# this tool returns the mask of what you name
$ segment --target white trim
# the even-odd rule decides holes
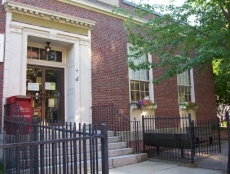
[[[90,75],[91,73],[91,78],[89,83],[91,88],[90,89],[90,96],[92,96],[92,51],[91,52],[92,48],[92,34],[91,30],[88,31],[89,41],[89,51],[90,49],[89,54],[90,59],[91,57],[90,62],[90,67],[89,71],[91,72]],[[89,118],[91,122],[92,123],[93,123],[92,120],[92,97],[91,97],[89,101],[91,107],[88,109],[90,109],[89,113],[90,113],[89,117],[91,118]]]
[[[194,74],[193,67],[190,71],[191,85],[191,101],[194,102],[195,102],[195,94],[194,81]]]
[[[191,102],[195,103],[195,94],[194,79],[194,74],[193,67],[190,71],[189,69],[190,77],[190,81],[191,85],[188,87],[191,87]],[[185,106],[181,106],[180,103],[177,104],[179,104],[179,111],[185,108],[183,107]],[[178,77],[179,73],[177,76],[177,90],[178,88]],[[179,100],[179,91],[177,91],[178,93],[177,97],[178,95],[178,98]],[[180,102],[178,101],[180,100],[177,101]]]
[[[24,47],[22,47],[22,58],[21,65],[22,69],[26,70],[27,68],[27,63],[24,62],[27,62],[27,49],[28,33],[24,32],[22,34],[23,39],[22,40],[22,45],[24,45]],[[22,74],[21,77],[21,94],[26,95],[26,81],[27,71],[22,71],[21,74]]]
[[[97,0],[99,1],[113,6],[117,6],[118,8],[119,4],[119,0]]]
[[[71,4],[71,5],[83,8],[94,11],[100,13],[117,18],[125,20],[126,19],[130,16],[122,14],[117,14],[114,12],[113,11],[113,7],[104,6],[100,4],[94,2],[81,0],[57,0],[64,3]],[[133,22],[142,23],[147,22],[147,20],[136,17],[134,17],[132,18]]]
[[[57,50],[63,50],[63,60],[67,60],[66,59],[67,53],[66,51],[72,47],[75,47],[73,54],[71,55],[74,67],[73,68],[71,79],[73,90],[74,100],[77,100],[73,104],[73,120],[79,118],[78,121],[84,120],[91,124],[90,115],[91,110],[90,110],[92,98],[92,94],[91,83],[91,69],[89,64],[91,60],[89,47],[89,42],[89,37],[76,34],[48,28],[36,26],[28,24],[12,21],[12,13],[7,11],[6,16],[6,43],[5,50],[4,73],[3,98],[2,99],[4,105],[5,103],[5,98],[14,95],[26,95],[26,68],[27,64],[54,67],[60,68],[64,68],[65,75],[64,77],[65,81],[65,116],[71,117],[66,114],[67,109],[68,110],[67,98],[66,94],[67,84],[70,85],[69,80],[67,83],[67,62],[65,61],[63,63],[57,62],[52,62],[33,59],[27,59],[27,45],[31,46],[36,45],[43,48],[46,45],[41,46],[41,44],[36,44],[36,40],[28,42],[28,38],[33,37],[40,43],[47,40],[57,44],[59,46],[51,45],[52,49]],[[81,85],[81,83],[85,83],[85,80],[87,80],[87,85]],[[90,34],[90,29],[88,29],[86,34]],[[88,95],[84,98],[83,94],[87,93]],[[76,70],[80,70],[77,73]],[[79,77],[79,80],[76,79]],[[81,66],[84,65],[85,67]]]
[[[5,35],[4,34],[0,34],[0,62],[3,62],[4,60],[4,53],[5,39]]]
[[[138,80],[137,81],[149,82],[149,97],[152,102],[155,103],[154,96],[154,86],[152,82],[151,83],[151,79],[153,79],[153,70],[152,67],[149,71],[149,79],[148,81]],[[131,95],[130,91],[131,91],[130,81],[133,80],[135,81],[135,79],[131,79],[130,77],[130,73],[129,69],[130,69],[128,66],[129,83],[129,97],[130,103],[132,102],[131,99]],[[147,57],[149,62],[152,63],[152,55],[148,53],[148,57]],[[127,43],[127,54],[129,54],[129,47],[133,46],[132,45],[131,43]]]
[[[21,3],[11,2],[8,1],[4,3],[4,7],[6,12],[18,13],[29,16],[32,16],[49,20],[52,20],[57,22],[64,23],[70,25],[75,25],[79,26],[83,28],[92,28],[96,23],[93,21],[77,17],[75,17],[61,13],[57,13],[57,12],[44,9],[33,6],[28,5]]]
[[[52,45],[52,50],[57,51],[63,52],[62,53],[62,62],[57,62],[42,60],[37,59],[33,59],[27,58],[27,57],[26,55],[27,60],[27,63],[32,64],[40,65],[44,66],[57,67],[65,67],[66,65],[66,49],[61,48],[53,46]],[[39,48],[45,48],[43,47],[44,45],[33,43],[29,43],[28,41],[27,47],[29,46]]]
[[[48,39],[53,39],[51,33],[53,33],[55,30],[57,34],[56,37],[57,37],[56,40],[62,41],[66,40],[67,41],[68,39],[68,42],[73,43],[79,39],[84,40],[89,40],[89,38],[88,36],[78,35],[80,34],[75,34],[58,30],[46,28],[38,26],[27,24],[22,23],[18,22],[11,21],[9,26],[11,27],[9,28],[17,27],[22,29],[28,33],[31,33],[28,35],[35,36]],[[12,13],[8,13],[6,14],[10,14]]]
[[[187,70],[181,73],[182,74],[177,74],[177,88],[178,86],[185,87],[190,87],[191,97],[191,102],[195,102],[195,98],[194,85],[193,69],[189,70]],[[187,82],[186,80],[185,83],[180,84],[178,83],[181,83],[181,77],[183,78],[188,78]],[[185,77],[184,73],[186,73],[186,77]],[[178,94],[179,96],[179,92],[178,90]],[[184,81],[184,80],[182,81],[183,83]],[[189,84],[190,81],[190,86]],[[188,74],[189,72],[189,76]]]
[[[155,103],[154,92],[154,84],[153,84],[151,79],[153,79],[153,71],[152,67],[149,71],[149,79],[150,87],[149,85],[150,91],[149,90],[150,97],[149,95],[150,99],[150,101],[151,99],[153,103]],[[152,55],[150,54],[148,54],[148,60],[151,64],[152,62]]]

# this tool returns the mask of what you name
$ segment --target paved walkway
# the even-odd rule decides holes
[[[140,163],[126,166],[112,169],[109,170],[109,174],[224,174],[224,172],[223,171],[208,169],[199,168],[195,167],[186,167],[175,164],[166,163],[160,162],[149,161],[145,161],[145,162]]]
[[[228,141],[223,141],[222,144],[222,153],[220,154],[210,155],[204,156],[201,158],[196,158],[195,161],[195,165],[188,165],[180,163],[176,163],[168,161],[162,161],[150,160],[143,162],[131,165],[110,169],[109,173],[112,174],[183,174],[226,174],[227,166],[228,145]]]
[[[222,141],[221,146],[221,148],[222,152],[220,154],[208,155],[201,158],[195,159],[195,163],[196,163],[198,167],[210,169],[220,170],[225,171],[227,170],[228,152],[228,141]]]

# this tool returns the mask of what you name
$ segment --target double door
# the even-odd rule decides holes
[[[60,68],[56,68],[44,67],[28,65],[27,68],[27,87],[26,94],[27,96],[31,96],[33,99],[33,115],[39,118],[48,122],[59,122],[59,121],[63,122],[64,120],[64,69]]]

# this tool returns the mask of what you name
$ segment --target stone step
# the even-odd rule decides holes
[[[108,137],[108,143],[110,143],[121,142],[121,137],[117,136],[112,136],[114,137]]]
[[[124,166],[137,163],[147,160],[148,158],[146,153],[143,153],[139,154],[132,154],[120,156],[110,157],[109,160],[109,168],[112,168]]]
[[[123,149],[127,149],[127,143],[125,142],[117,142],[115,143],[109,143],[108,145],[108,149],[109,151]],[[52,150],[49,146],[44,148],[44,156],[51,156],[52,154]],[[20,156],[23,156],[29,158],[31,154],[30,154],[29,150],[28,150],[25,149],[20,151]],[[57,151],[56,150],[56,155],[61,155],[63,154],[63,150],[62,147],[56,147]],[[68,153],[73,152],[74,152],[73,148],[69,147],[68,148]],[[98,151],[101,151],[101,144],[98,144]],[[86,150],[89,154],[90,149],[89,145],[88,147],[87,145]],[[40,149],[38,149],[38,156],[40,156]],[[81,148],[81,154],[83,151],[83,145]],[[77,153],[79,153],[79,146],[77,149]]]
[[[109,150],[108,152],[108,156],[110,157],[121,156],[128,155],[133,153],[133,149],[131,148],[121,148],[123,149],[119,149]],[[44,162],[45,166],[53,165],[52,164],[52,155],[51,153],[51,157],[46,157],[44,158]],[[31,158],[27,158],[27,160],[20,160],[20,165],[23,166],[29,166],[30,164],[30,162]],[[63,156],[61,155],[62,156],[57,155],[56,157],[55,155],[55,160],[57,164],[62,164],[63,162]],[[80,158],[79,158],[81,155],[81,160],[83,160],[83,154],[77,154],[76,157],[79,161]],[[101,151],[98,151],[98,159],[101,159]],[[68,158],[66,158],[66,161],[71,161],[71,155],[68,155]],[[86,158],[89,159],[90,159],[90,153],[87,153]],[[39,159],[40,161],[40,158]]]
[[[119,167],[122,166],[137,163],[142,161],[147,160],[147,155],[143,153],[141,154],[133,154],[134,150],[131,148],[127,148],[127,143],[125,142],[121,142],[121,137],[119,136],[114,136],[114,132],[110,131],[109,133],[108,140],[108,144],[109,168]],[[51,163],[52,165],[52,145],[48,146],[44,145],[44,149],[45,149],[44,153],[45,159],[44,163],[47,170],[51,170],[52,168]],[[63,161],[62,155],[63,153],[63,145],[64,144],[60,143],[56,145],[56,149],[58,149],[56,152],[57,158],[54,160],[57,160],[57,165],[63,167],[62,163]],[[66,143],[66,148],[65,152],[69,154],[74,152],[73,149],[73,143]],[[101,142],[99,137],[98,139],[98,161],[99,161],[101,161]],[[87,140],[86,143],[87,159],[90,159],[90,155],[89,153],[90,149],[89,144],[89,140]],[[25,160],[21,161],[21,165],[26,166],[30,166],[30,162]],[[22,155],[30,157],[31,154],[27,153],[26,149],[25,151],[20,151],[20,155]],[[71,158],[74,158],[69,155],[68,154],[68,158],[67,162],[71,162]],[[79,154],[79,142],[77,139],[77,150]],[[81,153],[83,152],[83,141],[81,141]],[[38,159],[40,156],[40,149],[38,149]],[[52,138],[46,135],[44,136],[48,138],[46,139]],[[73,164],[68,164],[69,167],[73,166]],[[79,155],[78,153],[77,158],[79,160],[80,153]],[[100,162],[99,163],[99,168],[100,170],[101,166]],[[81,158],[82,160],[83,158],[83,154],[81,154]],[[28,173],[30,173],[29,170],[28,168]],[[81,164],[83,163],[79,164],[77,165],[83,165]],[[27,170],[25,170],[26,174]],[[50,158],[47,157],[50,156]]]
[[[48,130],[50,131],[45,131],[44,136],[45,137],[52,137],[52,130]],[[55,131],[55,136],[58,137],[62,137],[62,132],[60,131]],[[108,131],[107,133],[109,138],[110,137],[111,137],[115,135],[114,131]],[[68,133],[64,136],[67,137],[72,137],[72,134],[70,133]],[[97,134],[99,134],[100,136],[101,132],[100,129],[99,131],[98,129]],[[38,137],[40,137],[40,133],[38,133]],[[78,135],[77,133],[76,136]]]
[[[108,161],[109,165],[109,168],[112,168],[119,167],[132,164],[141,162],[147,160],[147,154],[143,153],[141,154],[123,155],[124,156],[109,157]],[[22,170],[18,173],[23,174],[30,174],[33,172],[28,168],[24,170]],[[55,166],[58,171],[62,173],[63,169],[63,165],[61,164],[57,164],[59,165]],[[50,171],[52,174],[52,166],[44,166],[45,171],[49,173]],[[65,167],[67,167],[69,171],[73,168],[74,165],[70,163]],[[101,160],[100,158],[98,161],[99,166],[98,167],[99,170],[101,170],[102,167]],[[87,170],[90,174],[90,163],[91,162],[87,161]],[[83,172],[83,163],[80,164],[79,161],[77,164],[78,170],[80,165],[81,165],[81,167]],[[11,173],[15,173],[16,174],[16,171],[11,170]],[[38,172],[41,173],[41,169],[40,167]],[[100,173],[102,172],[98,172]]]
[[[121,137],[119,136],[108,136],[108,143],[120,142],[121,141]],[[45,136],[44,135],[43,140],[51,140],[52,141],[53,140],[52,136],[49,137]],[[90,141],[88,138],[86,141],[87,146],[89,144],[90,142]],[[76,140],[76,144],[78,145],[79,144],[79,140]],[[26,141],[24,142],[28,141],[31,141],[29,138],[24,140]],[[101,141],[99,137],[97,140],[99,143]],[[55,139],[59,139],[58,135],[57,137],[53,138]],[[83,141],[81,141],[81,144],[83,144]],[[38,139],[40,142],[40,137]],[[72,137],[67,137],[70,138],[74,138]]]
[[[111,137],[112,143],[111,143],[108,144],[108,148],[109,150],[118,149],[127,148],[127,143],[125,142],[113,142],[114,140],[113,141]],[[52,146],[46,145],[48,146],[44,145],[44,156],[48,156],[52,154]],[[58,149],[56,154],[58,155],[62,155],[63,151],[62,146],[62,144],[58,145],[56,145],[55,149]],[[20,152],[20,155],[23,156],[27,156],[31,155],[29,153],[29,149],[24,149],[22,148]],[[72,146],[69,144],[70,145],[66,146],[66,150],[68,150],[68,152],[74,151]],[[90,151],[90,147],[88,144],[86,147],[86,151],[88,152]],[[101,149],[101,144],[98,144],[98,151],[102,150]],[[81,148],[80,149],[82,153],[83,151],[83,144],[81,144]],[[40,148],[38,148],[38,154],[40,157]],[[77,145],[77,151],[79,154],[79,148]],[[117,138],[114,139],[117,140]]]

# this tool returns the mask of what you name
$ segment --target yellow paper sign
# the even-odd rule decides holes
[[[56,83],[52,82],[45,82],[45,90],[56,90]]]
[[[48,102],[48,107],[54,107],[54,99],[49,99]]]

